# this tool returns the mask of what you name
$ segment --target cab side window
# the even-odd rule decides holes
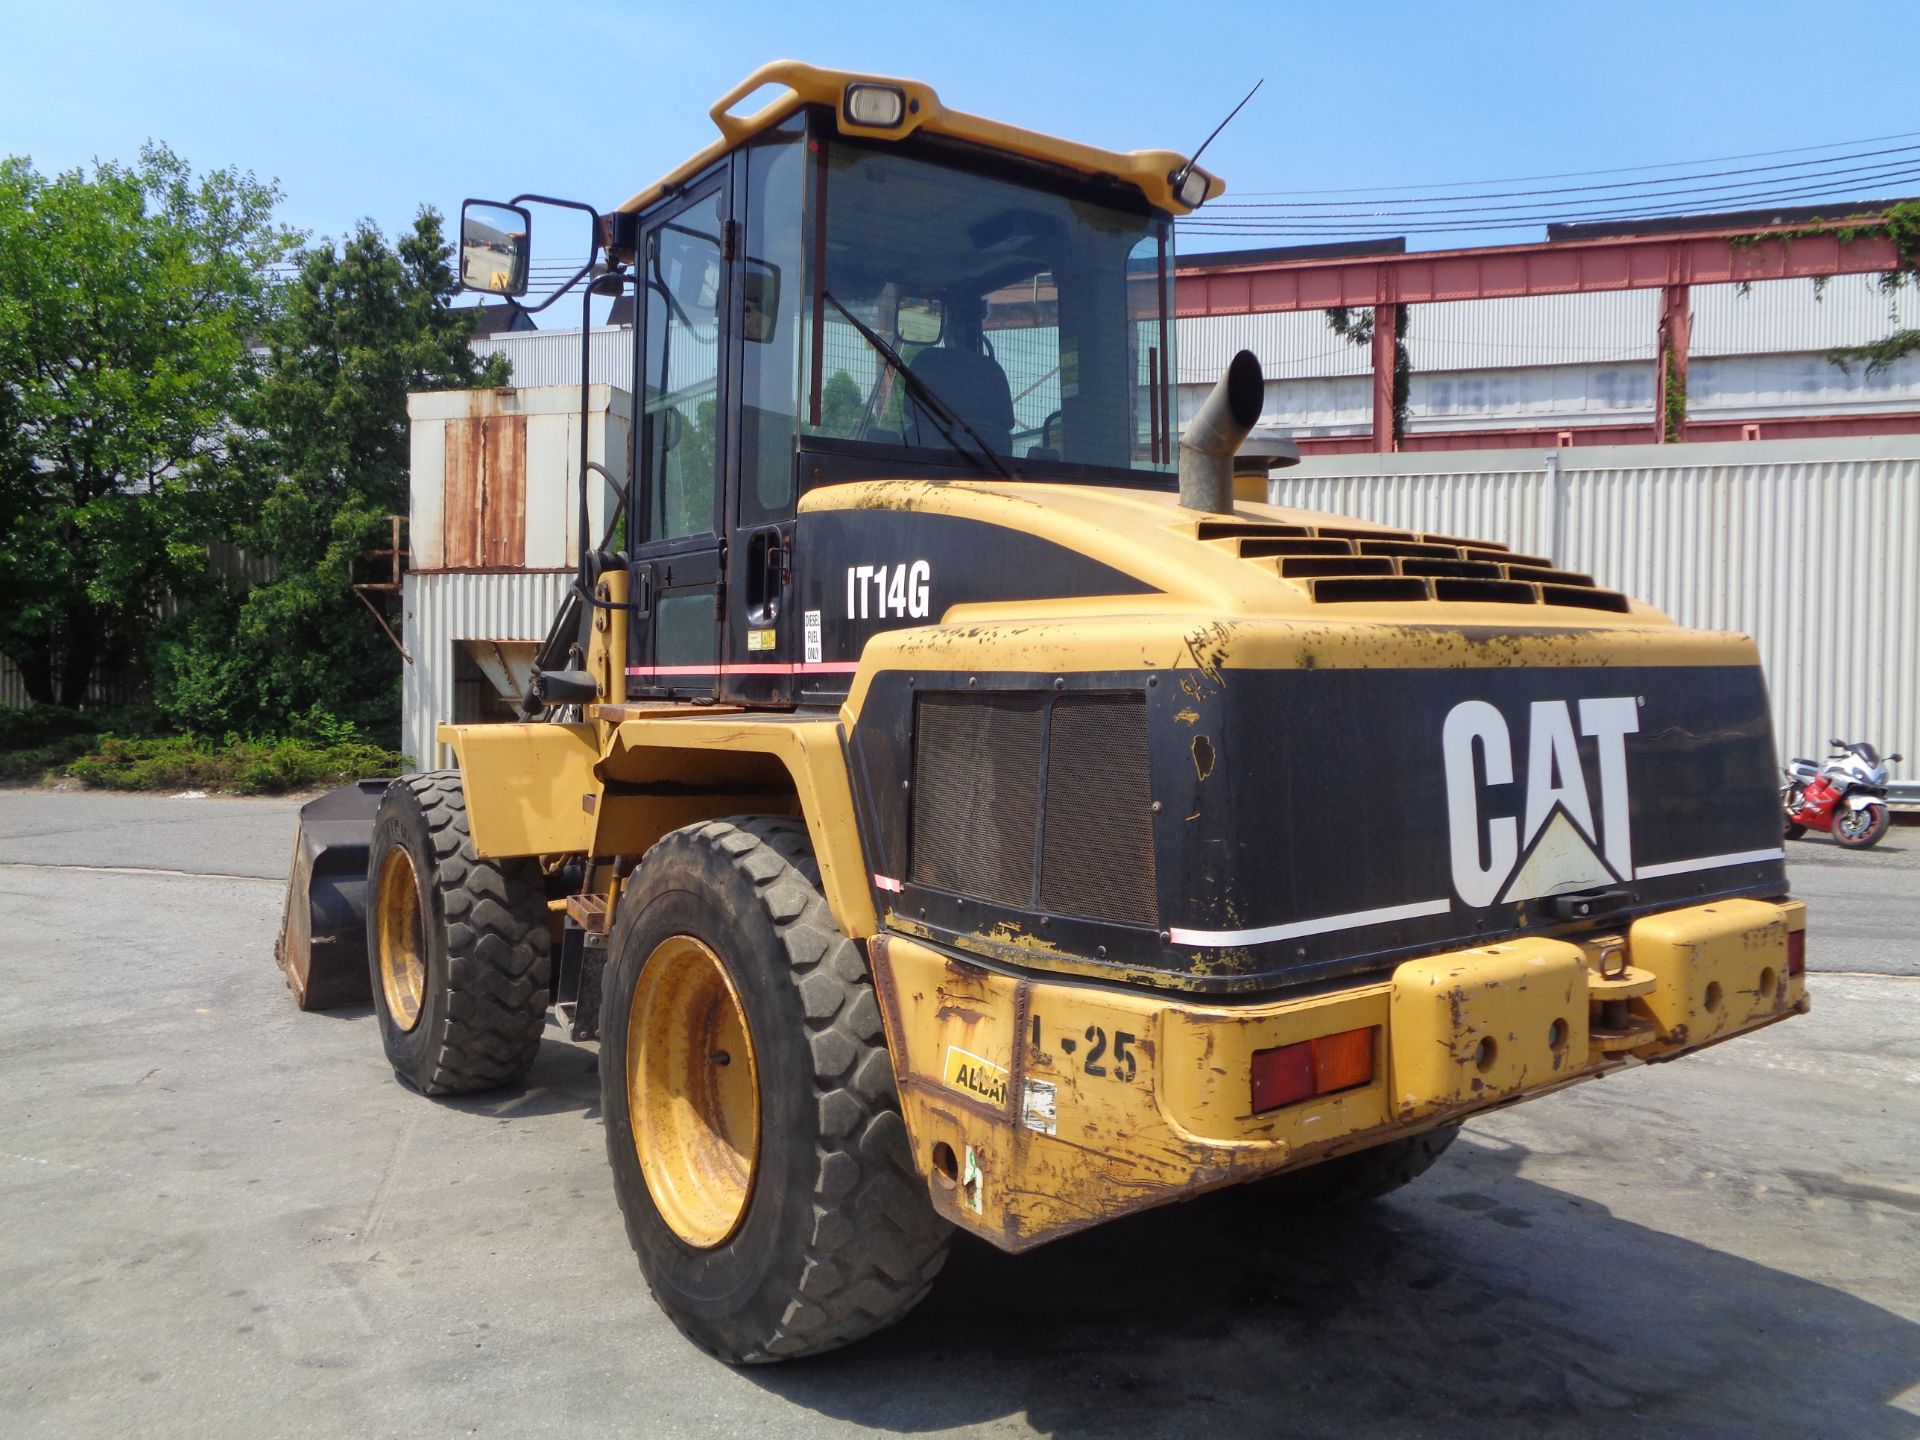
[[[794,511],[796,403],[799,373],[800,304],[804,274],[801,227],[805,190],[804,131],[798,127],[774,131],[749,151],[746,244],[746,340],[741,349],[740,524],[748,527],[791,517]]]

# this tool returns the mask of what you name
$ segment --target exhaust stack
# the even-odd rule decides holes
[[[1241,350],[1180,436],[1178,498],[1182,507],[1212,513],[1232,513],[1234,498],[1233,457],[1261,414],[1264,403],[1264,378],[1259,361],[1251,351]]]

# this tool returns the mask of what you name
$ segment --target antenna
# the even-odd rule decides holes
[[[1198,197],[1190,197],[1183,193],[1197,166],[1200,156],[1252,98],[1265,81],[1263,76],[1209,135],[1183,167],[1169,175],[1169,182],[1177,198],[1191,208],[1196,208],[1207,198],[1204,185]]]

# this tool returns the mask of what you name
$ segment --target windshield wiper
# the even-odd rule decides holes
[[[951,443],[955,441],[955,425],[977,446],[979,456],[1007,481],[1016,481],[1017,477],[973,427],[911,370],[895,348],[853,314],[830,293],[822,290],[822,298],[840,312],[887,361],[911,392],[934,417]],[[957,454],[968,453],[954,442],[953,447]]]

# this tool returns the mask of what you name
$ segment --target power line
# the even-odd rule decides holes
[[[1695,165],[1719,164],[1738,160],[1771,158],[1782,155],[1801,154],[1920,137],[1920,130],[1817,145],[1636,166],[1458,182],[1427,182],[1423,185],[1414,185],[1240,192],[1248,195],[1267,196],[1345,195],[1392,192],[1413,189],[1470,189],[1493,184],[1523,183],[1559,179],[1582,179],[1596,176],[1630,174]]]
[[[1638,189],[1640,194],[1608,197],[1623,201],[1664,195],[1750,189],[1762,185],[1793,183],[1842,174],[1851,174],[1882,167],[1870,166],[1824,171],[1818,175],[1779,176],[1773,182],[1743,181],[1721,186],[1692,186],[1691,181],[1734,175],[1748,175],[1783,169],[1802,169],[1814,164],[1824,165],[1831,162],[1821,161],[1774,167],[1759,167],[1670,178],[1683,184],[1671,189],[1647,189],[1648,185],[1668,183],[1643,181],[1625,184],[1525,191],[1494,192],[1477,196],[1430,196],[1378,201],[1381,206],[1400,207],[1454,200],[1478,200],[1519,196],[1575,195],[1603,190]],[[1350,201],[1330,202],[1308,202],[1298,205],[1279,202],[1244,202],[1222,201],[1207,207],[1211,210],[1273,210],[1320,209],[1342,204],[1367,203]],[[1832,157],[1836,161],[1895,155],[1909,156],[1920,151],[1920,144]],[[1417,213],[1475,213],[1481,211],[1524,210],[1528,205],[1469,206]],[[1336,212],[1334,219],[1352,212]]]
[[[1482,230],[1536,228],[1544,224],[1569,224],[1685,217],[1703,213],[1697,201],[1668,205],[1606,210],[1541,211],[1531,215],[1438,220],[1409,216],[1373,216],[1373,224],[1351,224],[1320,217],[1309,218],[1279,217],[1263,222],[1254,217],[1225,216],[1217,218],[1194,217],[1181,221],[1181,229],[1190,233],[1280,234],[1317,236],[1458,233]],[[1818,199],[1860,189],[1861,180],[1857,178],[1786,190],[1774,191],[1737,200],[1742,209],[1762,208],[1772,203]],[[1874,182],[1905,182],[1920,179],[1920,163],[1877,174]]]

